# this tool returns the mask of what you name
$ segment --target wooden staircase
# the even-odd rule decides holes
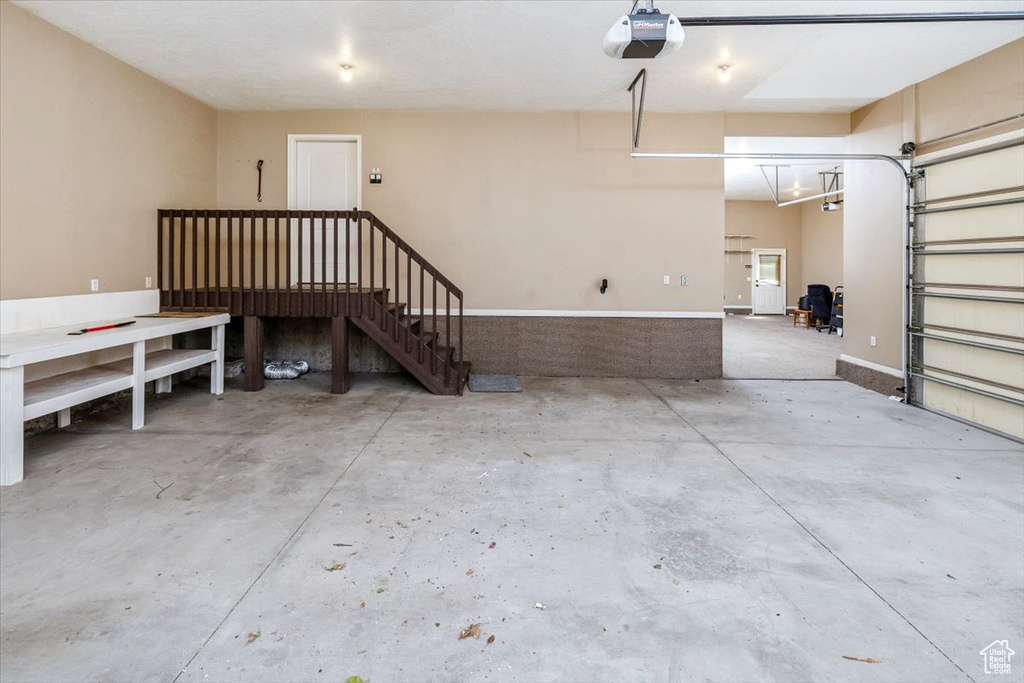
[[[245,319],[245,367],[263,369],[263,319],[271,317],[311,317],[332,319],[332,391],[343,394],[348,388],[348,351],[349,323],[362,330],[433,394],[461,395],[471,366],[463,356],[463,292],[369,211],[314,211],[169,209],[158,211],[158,281],[163,309],[177,311],[222,310]],[[245,390],[260,390],[263,386],[262,372],[245,373]]]

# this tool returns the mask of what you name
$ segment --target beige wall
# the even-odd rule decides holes
[[[805,293],[808,284],[828,284],[832,289],[843,284],[843,211],[824,212],[820,210],[821,202],[812,201],[801,204],[801,259],[800,294]]]
[[[804,137],[838,137],[847,135],[850,131],[851,119],[849,114],[812,114],[790,113],[783,114],[763,113],[725,113],[725,135],[730,136]]]
[[[916,112],[917,140],[924,141],[1024,112],[1024,38],[1002,47],[916,85]],[[966,140],[961,138],[946,144],[962,144]]]
[[[754,235],[754,239],[742,239],[742,249],[748,251],[752,249],[781,248],[787,250],[787,306],[794,306],[802,293],[801,284],[802,250],[800,205],[778,208],[772,201],[727,201],[725,212],[726,234]],[[751,254],[726,253],[723,258],[724,268],[724,306],[751,306],[751,270],[745,267],[751,264]],[[726,240],[728,249],[740,249],[740,239],[732,238]]]
[[[146,275],[155,276],[155,209],[175,205],[212,205],[216,199],[215,153],[216,117],[215,111],[5,1],[0,1],[0,272],[0,298],[9,299],[86,293],[91,278],[100,278],[103,291],[143,289]]]
[[[683,311],[721,311],[722,268],[720,254],[724,221],[723,169],[720,161],[633,160],[628,157],[630,116],[617,114],[294,111],[251,113],[218,113],[218,203],[221,208],[286,208],[287,135],[301,133],[362,134],[364,179],[370,168],[381,168],[383,184],[363,186],[364,208],[372,211],[464,290],[469,309]],[[644,145],[653,148],[722,151],[723,115],[647,115],[644,124]],[[256,204],[256,160],[264,159],[263,204]],[[610,280],[607,295],[597,291],[601,278]],[[690,278],[688,287],[679,286],[679,275]],[[670,275],[673,285],[662,285],[663,275]]]
[[[903,310],[903,215],[906,190],[898,172],[882,162],[849,162],[845,163],[844,252],[846,298],[843,347],[844,354],[896,369],[902,368]],[[854,112],[851,119],[852,132],[846,141],[846,152],[897,154],[904,139],[927,140],[1024,111],[1024,40],[1019,40]],[[869,337],[877,337],[877,347],[870,347]]]

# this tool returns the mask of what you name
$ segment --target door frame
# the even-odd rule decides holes
[[[778,255],[781,257],[780,266],[780,283],[782,291],[782,315],[786,315],[788,298],[787,295],[787,250],[784,248],[756,248],[751,250],[752,263],[751,292],[751,315],[757,315],[756,304],[757,274],[759,274],[758,259],[761,254],[774,255]],[[776,315],[774,314],[763,314],[765,315]]]
[[[297,146],[299,142],[356,142],[357,185],[356,189],[357,207],[360,211],[363,207],[362,186],[362,136],[346,134],[287,134],[287,208],[295,211],[297,202]],[[344,211],[349,210],[353,207],[345,207]]]

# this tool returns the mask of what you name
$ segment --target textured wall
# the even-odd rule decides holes
[[[858,365],[839,359],[836,363],[836,375],[845,380],[858,385],[886,395],[904,396],[903,388],[904,382],[902,378]]]
[[[471,361],[475,373],[541,376],[644,377],[690,379],[720,378],[722,363],[722,319],[466,316],[465,321],[465,359]],[[308,361],[313,370],[329,370],[331,366],[331,332],[329,319],[266,318],[265,323],[265,354],[267,359],[300,359]],[[402,372],[402,367],[353,325],[350,329],[350,369],[354,372]],[[243,356],[242,326],[240,317],[228,328],[226,352],[229,356]],[[440,338],[444,344],[445,331],[443,320],[439,319]],[[453,346],[458,331],[453,330]]]

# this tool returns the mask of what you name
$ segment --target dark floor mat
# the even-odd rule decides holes
[[[522,388],[516,376],[512,375],[484,374],[469,374],[468,385],[470,391],[480,393],[512,393],[521,392]]]

